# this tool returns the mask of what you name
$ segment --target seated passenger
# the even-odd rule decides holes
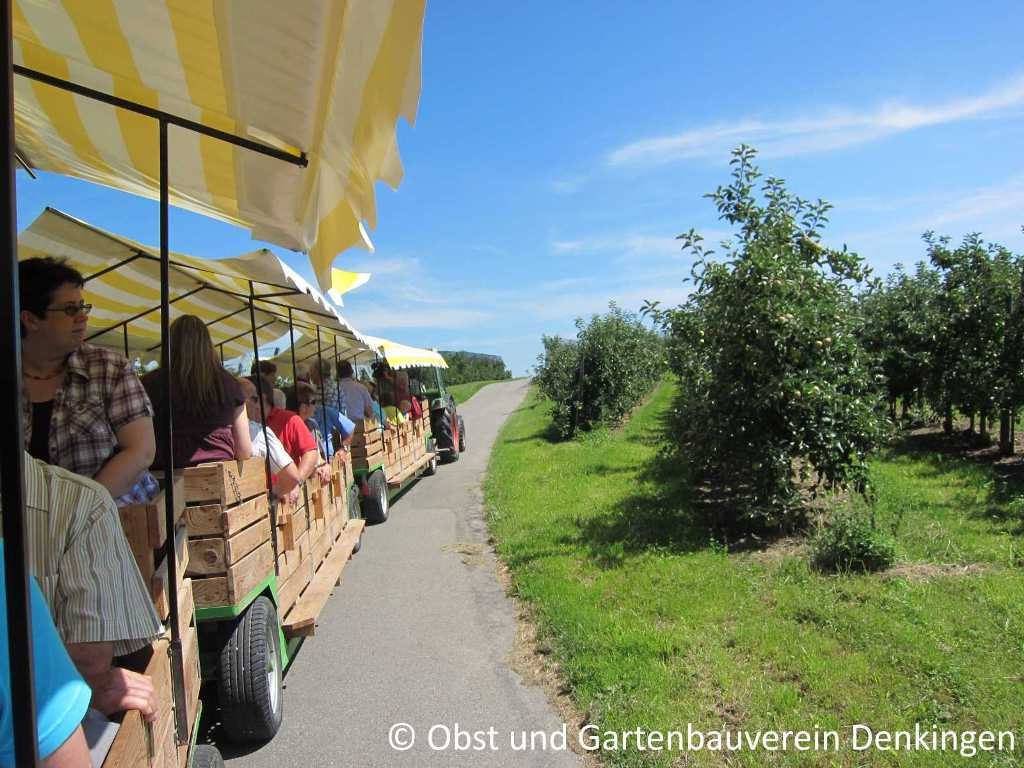
[[[115,504],[106,489],[90,480],[24,455],[24,481],[28,563],[31,572],[39,582],[59,632],[76,667],[93,691],[92,706],[107,715],[136,708],[149,720],[155,715],[154,687],[147,676],[113,665],[114,656],[126,655],[148,645],[163,630],[123,532]]]
[[[345,414],[350,420],[354,421],[365,418],[374,418],[373,402],[366,387],[362,385],[354,379],[354,371],[351,363],[344,361],[337,364],[337,374],[346,404],[346,410]]]
[[[297,499],[298,485],[301,481],[296,465],[272,429],[264,426],[261,417],[260,400],[256,385],[252,378],[242,378],[240,382],[246,401],[245,407],[248,416],[254,456],[267,457],[269,452],[273,491],[280,498],[290,497],[292,501]],[[271,390],[267,387],[263,387],[263,415],[271,413],[273,405],[267,395]]]
[[[316,439],[322,455],[328,460],[333,456],[334,450],[333,440],[327,438],[338,434],[342,446],[350,443],[355,429],[354,423],[332,406],[322,402],[316,388],[304,381],[298,381],[292,391],[294,400],[288,405],[301,416]]]
[[[330,381],[324,378],[317,378],[311,374],[318,369],[314,365],[304,379],[297,379],[292,390],[293,401],[288,404],[293,411],[299,412],[298,390],[304,386],[316,398],[316,408],[302,419],[313,419],[319,432],[317,441],[325,458],[329,461],[334,454],[334,441],[330,438],[337,432],[343,445],[349,442],[356,427],[342,410],[335,408],[331,402],[324,399],[324,391],[311,381],[314,379],[330,385]],[[342,402],[346,402],[343,389],[341,395]],[[309,431],[314,431],[311,425]]]
[[[119,503],[148,502],[160,489],[148,470],[156,453],[150,400],[127,358],[84,342],[90,305],[83,302],[83,277],[62,259],[34,258],[19,262],[23,384],[24,388],[22,422],[26,449],[36,458],[94,479],[105,487]]]
[[[315,472],[320,462],[320,456],[316,441],[302,418],[293,411],[274,406],[267,414],[266,425],[273,430],[296,465],[301,480],[305,480]],[[250,376],[250,381],[256,386],[255,378]],[[262,386],[266,387],[269,383],[264,381]]]
[[[263,377],[271,383],[273,395],[273,403],[280,408],[286,408],[286,396],[284,391],[274,386],[277,380],[277,365],[270,361],[265,361],[261,360],[258,367],[254,364],[251,369],[251,375],[259,375]]]
[[[29,577],[32,636],[31,640],[34,668],[34,681],[38,754],[43,768],[90,768],[92,764],[87,744],[80,724],[87,712],[91,694],[90,689],[75,669],[57,633],[36,580]],[[11,713],[15,705],[12,699],[7,616],[4,552],[0,546],[0,713],[0,766],[15,766],[13,719]]]
[[[216,355],[205,323],[196,316],[182,315],[170,325],[173,450],[175,467],[190,467],[201,463],[250,458],[252,454],[251,438],[242,390],[236,378],[223,367]],[[167,469],[162,430],[166,421],[162,417],[167,375],[162,368],[145,375],[142,381],[154,405],[158,435],[156,456],[153,467]]]

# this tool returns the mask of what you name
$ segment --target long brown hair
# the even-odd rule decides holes
[[[216,356],[206,324],[198,317],[191,315],[182,315],[171,324],[169,331],[171,347],[171,379],[175,405],[190,414],[201,418],[212,414],[225,399],[225,394],[221,364]]]

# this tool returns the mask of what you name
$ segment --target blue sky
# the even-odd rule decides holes
[[[648,298],[674,304],[685,297],[690,264],[672,238],[693,225],[715,242],[728,233],[703,195],[727,180],[729,149],[744,141],[759,148],[765,174],[784,177],[795,193],[835,203],[826,239],[862,253],[879,274],[925,257],[919,234],[928,228],[958,238],[972,230],[1024,253],[1024,64],[1019,55],[1024,5],[1016,2],[746,3],[460,2],[428,3],[423,52],[423,89],[416,127],[401,126],[399,140],[407,178],[396,193],[380,185],[374,255],[352,250],[339,256],[337,266],[375,273],[370,284],[347,296],[343,314],[360,330],[412,344],[501,354],[517,376],[533,366],[543,333],[572,334],[574,317],[604,310],[611,299],[635,310]],[[157,210],[150,201],[46,174],[34,181],[18,174],[19,225],[26,226],[46,204],[146,243],[157,241]],[[249,251],[255,246],[244,230],[178,211],[171,218],[171,248],[212,258]],[[304,270],[305,257],[280,251],[290,263]]]

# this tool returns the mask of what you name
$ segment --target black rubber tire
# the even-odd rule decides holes
[[[198,744],[193,747],[190,757],[189,768],[224,768],[225,764],[220,753],[215,747],[205,744]]]
[[[438,448],[441,449],[442,454],[449,453],[449,449],[456,448],[452,427],[451,418],[451,411],[447,407],[443,409],[438,409],[432,412],[431,419],[432,434]]]
[[[265,595],[256,598],[236,621],[221,650],[218,680],[218,696],[222,724],[227,738],[235,743],[264,742],[274,737],[281,725],[283,714],[283,672],[281,662],[278,619],[275,606]]]
[[[458,448],[460,454],[466,452],[465,426],[464,421],[462,416],[458,416],[457,419],[459,433]]]
[[[348,507],[348,512],[350,519],[357,519],[362,517],[360,499],[358,486],[353,485],[349,490],[347,499]],[[353,555],[359,552],[362,546],[362,532],[352,551]]]
[[[386,522],[389,515],[389,505],[386,479],[382,470],[376,470],[368,477],[369,496],[361,500],[361,506],[362,516],[368,525],[374,525]]]

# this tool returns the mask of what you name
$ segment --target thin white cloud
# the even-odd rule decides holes
[[[653,258],[668,258],[674,260],[685,258],[680,241],[673,235],[655,235],[625,232],[568,240],[559,240],[551,243],[551,251],[556,254],[611,255],[620,263]],[[705,239],[705,246],[715,249],[721,240],[729,238],[732,234],[728,229],[713,229],[699,230]]]
[[[999,116],[1014,108],[1024,106],[1024,75],[1019,75],[975,97],[958,99],[929,106],[919,106],[890,102],[866,110],[838,109],[810,117],[776,120],[745,118],[733,123],[720,123],[688,130],[678,134],[638,140],[617,148],[607,155],[607,163],[612,166],[641,165],[657,165],[686,159],[724,156],[740,142],[756,146],[763,157],[781,157],[834,150],[925,127],[979,118]]]
[[[349,313],[347,317],[361,329],[384,329],[429,328],[471,328],[492,319],[492,314],[483,311],[467,309],[410,307],[396,303],[395,307],[382,307]]]
[[[586,182],[586,177],[582,175],[571,175],[553,179],[550,183],[552,190],[558,194],[563,195],[572,195],[581,189]]]

